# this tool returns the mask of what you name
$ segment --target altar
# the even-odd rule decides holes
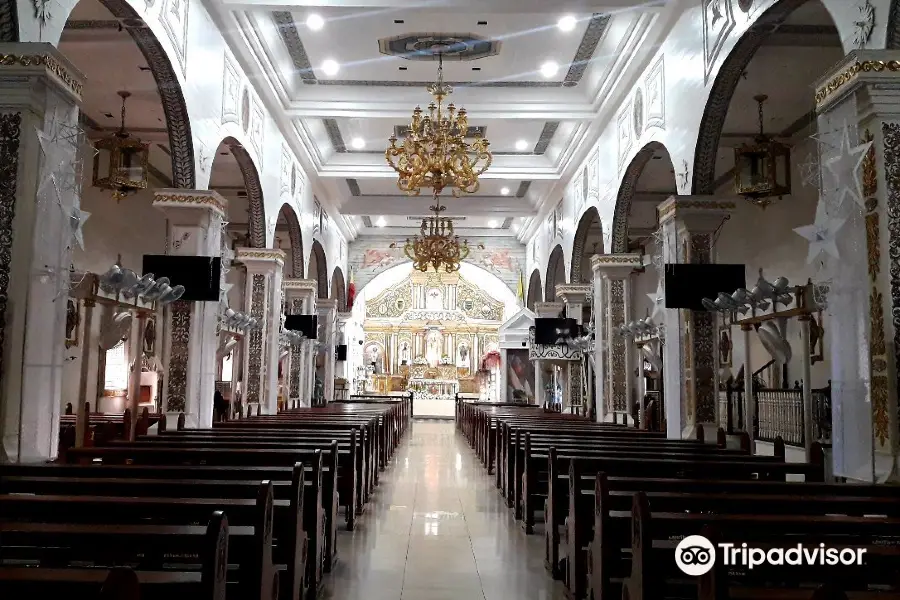
[[[414,364],[409,369],[409,377],[407,385],[407,390],[413,393],[413,417],[453,418],[455,412],[455,398],[460,389],[459,374],[457,366],[453,364],[438,365],[433,367],[426,364]]]

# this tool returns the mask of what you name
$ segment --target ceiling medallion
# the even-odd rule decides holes
[[[430,61],[439,60],[438,55],[442,56],[448,60],[471,61],[499,54],[501,42],[487,39],[473,33],[411,33],[378,40],[379,49],[382,54],[401,57],[407,60],[418,61]]]
[[[435,215],[424,218],[420,230],[420,234],[411,239],[407,239],[403,247],[404,254],[412,261],[416,270],[426,273],[430,269],[437,271],[443,269],[448,274],[459,270],[460,262],[469,256],[470,250],[466,240],[460,241],[458,236],[454,234],[452,218],[440,215],[446,208],[437,202],[430,208]],[[396,248],[397,244],[391,243],[390,248]],[[483,250],[483,245],[477,246]]]
[[[442,56],[439,52],[438,80],[427,88],[435,100],[429,104],[427,114],[418,106],[414,109],[407,135],[399,146],[395,133],[389,139],[390,145],[385,152],[386,161],[399,175],[397,186],[409,195],[419,195],[422,188],[431,188],[436,199],[445,188],[450,188],[454,197],[477,192],[480,186],[478,177],[490,167],[492,159],[488,140],[477,134],[471,144],[465,140],[469,128],[466,110],[451,103],[445,108],[443,104],[444,99],[452,93],[452,88],[443,81]],[[436,201],[435,206],[441,205]]]

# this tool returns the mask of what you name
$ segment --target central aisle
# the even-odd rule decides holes
[[[357,522],[357,532],[340,531],[338,546],[339,563],[327,578],[324,598],[336,600],[555,600],[565,598],[563,585],[551,579],[544,567],[543,535],[526,536],[503,503],[493,481],[451,422],[418,421],[412,424],[411,431],[396,453],[390,466],[383,473],[368,513]]]

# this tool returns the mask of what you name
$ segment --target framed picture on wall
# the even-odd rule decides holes
[[[68,297],[67,302],[65,334],[65,345],[67,349],[79,346],[81,319],[80,306],[77,300]]]

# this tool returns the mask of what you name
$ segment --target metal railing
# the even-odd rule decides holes
[[[792,389],[756,389],[755,397],[754,439],[772,442],[780,436],[787,445],[805,447],[803,394],[801,388],[797,387]],[[729,434],[746,430],[744,411],[744,388],[728,388],[719,391],[718,399],[719,409],[719,426]],[[831,440],[831,400],[830,387],[812,390],[812,427],[813,441],[830,444]]]

